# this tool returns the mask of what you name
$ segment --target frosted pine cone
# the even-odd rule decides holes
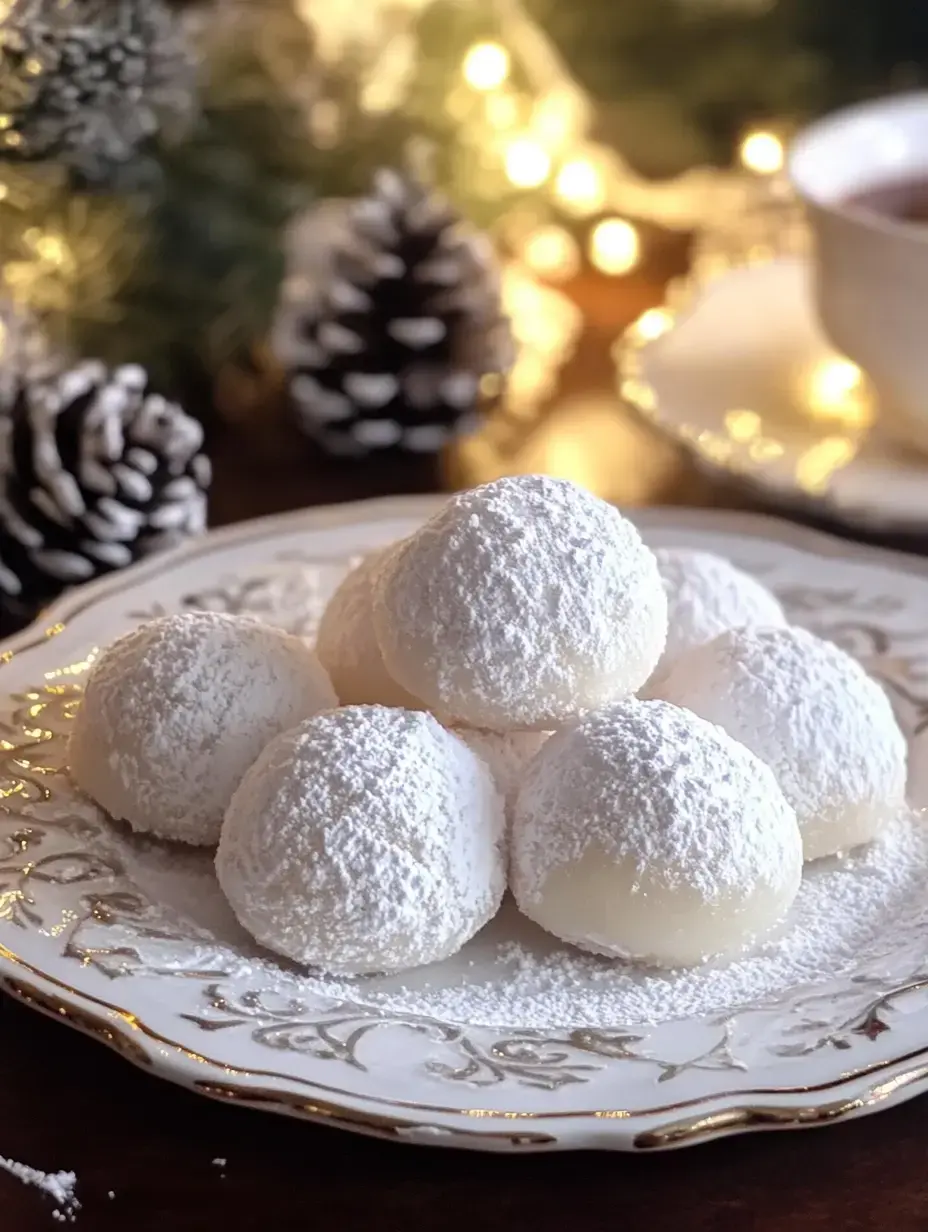
[[[139,143],[167,122],[187,121],[194,108],[194,64],[181,20],[163,0],[14,0],[0,9],[0,109],[11,121],[0,135],[0,150],[7,158],[56,158],[93,177],[101,164],[128,160]]]
[[[492,249],[485,237],[466,228],[446,203],[415,180],[392,171],[380,171],[370,197],[333,210],[331,203],[300,222],[292,234],[291,271],[274,327],[274,348],[287,373],[290,394],[303,429],[331,453],[352,456],[393,448],[428,454],[442,447],[453,435],[474,426],[482,376],[506,372],[513,359],[509,322],[501,315],[499,282]]]
[[[205,491],[210,479],[209,462],[201,452],[203,428],[176,405],[149,391],[145,372],[133,364],[109,371],[99,362],[87,361],[52,379],[23,385],[9,413],[0,417],[0,594],[24,600],[46,600],[69,586],[132,563],[140,557],[205,529]]]

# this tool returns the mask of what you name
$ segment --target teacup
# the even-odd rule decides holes
[[[918,222],[907,216],[906,201],[920,195],[928,206],[928,91],[881,99],[833,113],[805,129],[794,141],[789,155],[789,173],[793,186],[806,205],[815,243],[814,292],[822,325],[831,342],[866,372],[881,402],[881,422],[896,437],[928,451],[928,209]]]

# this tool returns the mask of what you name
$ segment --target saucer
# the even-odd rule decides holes
[[[621,395],[649,420],[685,446],[705,466],[739,479],[777,504],[870,531],[915,533],[928,531],[928,459],[889,440],[880,432],[878,402],[862,371],[831,348],[818,326],[812,299],[808,261],[792,256],[727,269],[708,281],[697,277],[673,288],[664,307],[645,312],[617,342],[615,353]]]

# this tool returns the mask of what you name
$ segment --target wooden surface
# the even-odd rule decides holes
[[[388,1232],[612,1232],[624,1228],[661,1232],[923,1232],[928,1225],[928,1101],[922,1099],[859,1121],[814,1130],[768,1133],[718,1142],[659,1156],[581,1153],[517,1158],[394,1145],[210,1102],[134,1069],[99,1045],[10,1002],[0,1002],[0,1052],[4,1066],[0,1144],[7,1154],[47,1169],[74,1169],[83,1206],[77,1217],[76,1232],[351,1232],[374,1228]],[[34,1191],[0,1176],[0,1227],[5,1232],[30,1232],[54,1228],[50,1204]]]
[[[85,1232],[277,1232],[374,1228],[412,1232],[521,1229],[596,1232],[625,1227],[678,1232],[802,1232],[860,1229],[924,1232],[928,1227],[928,1101],[921,1099],[879,1115],[812,1131],[757,1134],[660,1156],[555,1155],[520,1158],[402,1147],[209,1102],[138,1071],[98,1044],[6,1000],[0,1000],[0,1154],[45,1170],[75,1170],[81,1207],[75,1226]],[[285,508],[397,491],[429,490],[446,477],[463,483],[488,477],[480,471],[543,465],[582,480],[592,476],[604,495],[631,503],[736,504],[741,497],[696,475],[675,451],[623,414],[612,396],[608,346],[624,321],[660,296],[660,278],[577,288],[587,321],[584,335],[546,403],[498,438],[505,443],[496,454],[460,454],[438,471],[428,462],[337,468],[314,456],[272,415],[258,427],[252,414],[213,435],[216,468],[213,521],[225,522]],[[56,1228],[49,1200],[0,1172],[0,1232]]]

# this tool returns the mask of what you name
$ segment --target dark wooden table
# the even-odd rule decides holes
[[[811,1232],[818,1229],[928,1231],[928,1101],[922,1098],[876,1116],[804,1132],[765,1133],[655,1156],[604,1155],[489,1156],[383,1143],[272,1116],[214,1104],[136,1070],[105,1048],[10,1001],[0,999],[0,1154],[46,1170],[75,1170],[78,1178],[78,1227],[89,1232],[286,1232],[292,1229],[470,1230],[551,1229],[586,1232],[626,1227],[685,1232]],[[471,483],[503,470],[548,469],[591,483],[607,497],[628,503],[740,504],[745,498],[697,475],[675,451],[625,416],[613,397],[607,345],[627,319],[660,295],[661,273],[614,286],[587,281],[575,288],[588,323],[576,353],[544,406],[494,423],[481,449],[461,451],[444,469],[444,482]],[[439,481],[434,467],[418,464],[338,469],[311,456],[270,413],[265,420],[245,404],[238,419],[213,435],[216,472],[212,519],[221,523],[285,508],[397,491],[427,490]],[[30,1232],[55,1226],[49,1200],[0,1172],[0,1232]]]

